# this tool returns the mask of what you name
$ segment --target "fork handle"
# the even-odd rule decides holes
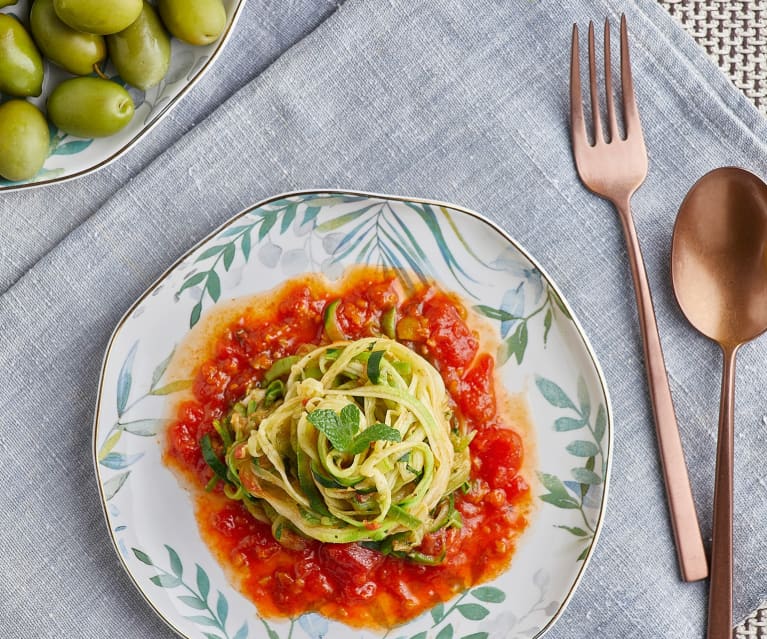
[[[636,295],[640,325],[643,341],[644,356],[655,423],[661,464],[668,498],[670,515],[682,579],[687,582],[705,579],[708,574],[708,567],[672,400],[650,289],[628,198],[614,202],[618,210],[626,239],[628,254]]]

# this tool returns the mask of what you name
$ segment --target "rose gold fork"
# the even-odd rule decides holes
[[[643,182],[647,173],[647,155],[634,94],[630,65],[626,18],[621,16],[621,79],[625,140],[620,137],[613,99],[610,51],[610,21],[605,21],[604,40],[606,112],[609,130],[609,140],[604,137],[601,121],[596,67],[593,22],[589,24],[588,49],[594,145],[588,141],[582,101],[577,24],[573,29],[570,87],[572,143],[577,171],[583,183],[589,190],[613,203],[618,212],[626,240],[631,271],[633,277],[644,349],[644,356],[664,478],[682,578],[686,581],[695,581],[707,577],[708,568],[671,396],[650,290],[630,207],[630,197]]]

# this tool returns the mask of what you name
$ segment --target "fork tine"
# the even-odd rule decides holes
[[[571,59],[570,88],[570,102],[571,130],[573,141],[573,145],[577,153],[578,149],[586,142],[586,133],[580,76],[580,68],[579,37],[577,24],[573,24]]]
[[[592,112],[595,144],[601,142],[603,138],[601,123],[599,99],[598,94],[598,83],[595,58],[595,46],[594,25],[592,20],[589,24],[588,41],[589,75],[590,83],[591,106]]]
[[[626,136],[628,138],[630,134],[641,135],[641,128],[638,109],[636,103],[631,70],[628,42],[627,23],[625,13],[621,17],[621,78]]]
[[[614,106],[612,79],[611,48],[610,37],[610,26],[609,19],[606,19],[604,30],[604,55],[605,77],[606,110],[608,122],[610,140],[613,141],[619,138],[618,126]]]

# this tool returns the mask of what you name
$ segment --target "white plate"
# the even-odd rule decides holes
[[[221,37],[214,43],[204,46],[191,46],[172,37],[172,51],[170,67],[164,79],[156,86],[149,89],[145,92],[131,87],[127,87],[134,100],[136,111],[132,120],[126,127],[115,135],[103,138],[85,139],[65,134],[49,122],[51,151],[42,169],[33,179],[21,182],[11,182],[0,178],[0,192],[57,183],[84,175],[108,165],[144,137],[181,99],[197,82],[212,65],[232,33],[246,0],[223,0],[227,15],[227,24]],[[74,77],[46,60],[43,91],[40,97],[28,99],[45,113],[45,103],[50,92],[64,79]],[[18,4],[6,8],[2,12],[16,14],[28,29],[28,19],[31,0],[19,0]],[[110,78],[117,75],[112,65],[108,64],[104,72]]]
[[[572,594],[590,557],[603,518],[612,436],[609,401],[602,373],[584,334],[549,278],[509,236],[479,215],[452,205],[371,194],[324,191],[280,195],[242,212],[188,253],[137,301],[117,326],[105,356],[94,426],[94,459],[109,530],[123,565],[150,605],[178,633],[188,638],[251,639],[340,639],[383,636],[380,632],[352,629],[314,613],[281,622],[261,619],[255,606],[233,587],[199,535],[190,497],[161,460],[161,431],[171,403],[163,380],[170,354],[200,316],[217,302],[267,291],[296,274],[319,271],[334,279],[350,263],[388,264],[416,269],[462,297],[493,321],[504,339],[496,359],[502,382],[511,393],[523,393],[533,422],[538,471],[532,489],[537,506],[507,571],[493,581],[471,589],[387,634],[390,639],[472,639],[529,638],[541,635],[560,614]]]

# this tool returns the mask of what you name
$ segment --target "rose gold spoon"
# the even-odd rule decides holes
[[[713,516],[713,533],[707,639],[732,639],[733,518],[733,483],[735,358],[739,347],[767,330],[767,184],[753,174],[739,168],[727,167],[710,171],[692,187],[682,204],[674,227],[671,258],[673,287],[680,306],[691,324],[703,334],[718,343],[722,349],[724,364],[721,394]]]

